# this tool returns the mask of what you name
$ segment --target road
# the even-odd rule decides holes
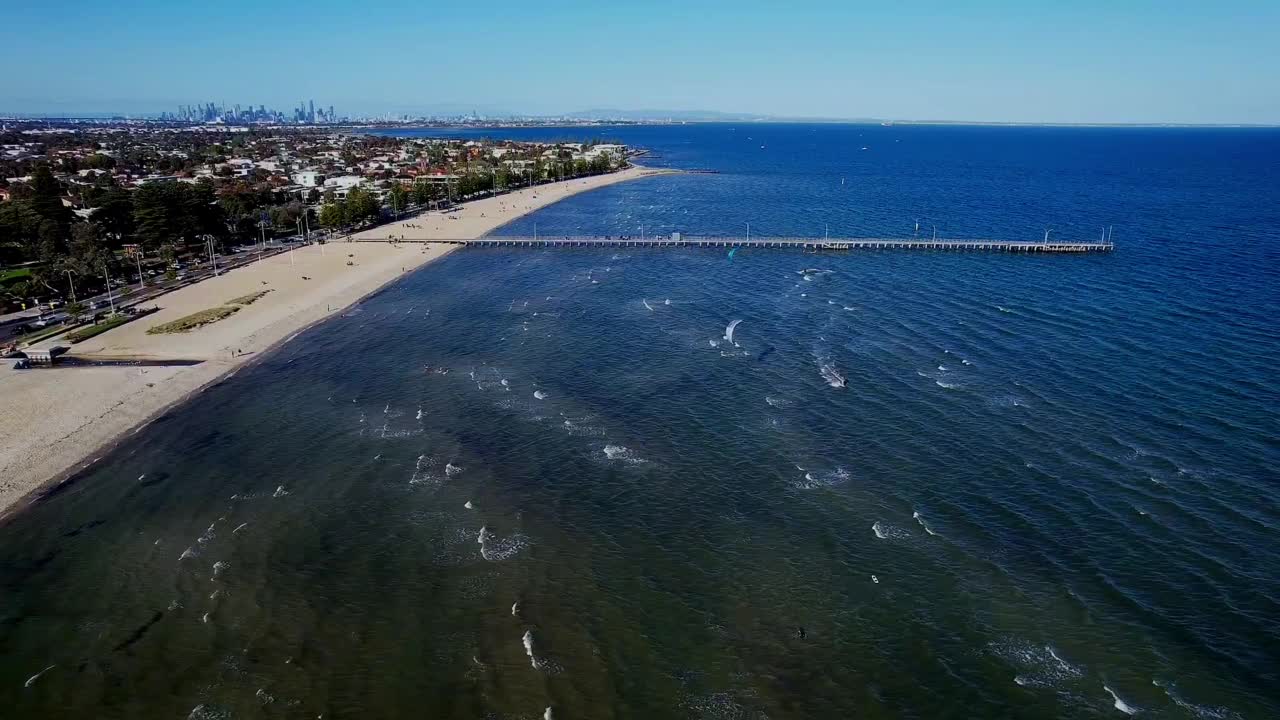
[[[104,293],[85,298],[78,298],[89,310],[88,315],[109,309],[113,301],[116,308],[132,306],[145,302],[172,291],[201,281],[214,275],[213,266],[207,262],[185,271],[184,278],[171,280],[161,279],[139,292],[135,283],[128,286],[133,292],[122,296],[123,287],[115,289],[110,294]],[[216,256],[219,274],[286,251],[304,244],[295,237],[280,241],[270,241],[262,253],[251,250],[224,256]],[[0,345],[6,345],[14,338],[17,327],[38,317],[41,313],[37,307],[27,310],[0,316]],[[56,321],[63,321],[68,317],[64,311],[52,314]]]

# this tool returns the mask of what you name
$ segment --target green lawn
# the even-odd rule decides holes
[[[27,279],[31,276],[31,272],[30,268],[17,269],[0,271],[0,286],[5,286],[12,283]]]

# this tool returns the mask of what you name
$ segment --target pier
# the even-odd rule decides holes
[[[1113,251],[1115,245],[1110,242],[1024,241],[973,239],[816,238],[788,237],[718,237],[684,236],[678,232],[668,236],[646,237],[610,236],[489,236],[473,239],[432,239],[407,238],[394,240],[404,243],[449,244],[471,247],[616,248],[700,248],[785,249],[806,251],[905,250],[966,251],[1021,253],[1092,253]],[[356,242],[388,242],[388,240],[363,239]]]

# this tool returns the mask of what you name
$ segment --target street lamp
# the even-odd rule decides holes
[[[106,281],[111,314],[115,314],[114,300],[111,280],[105,259],[102,261],[102,265],[104,272],[104,277]]]
[[[63,271],[67,274],[70,288],[70,292],[72,304],[76,302],[76,295],[74,286],[72,278],[72,271],[68,269]]]
[[[751,223],[747,222],[745,223],[746,227],[746,239],[749,243],[750,239],[750,224]]]

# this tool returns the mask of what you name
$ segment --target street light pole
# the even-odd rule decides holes
[[[746,239],[749,243],[750,239],[750,223],[746,222]]]
[[[102,264],[104,272],[104,277],[106,280],[109,302],[112,315],[115,313],[114,300],[110,277],[105,260],[104,260]]]
[[[63,270],[68,276],[68,278],[72,303],[76,303],[76,295],[74,285],[72,278],[72,270]]]

